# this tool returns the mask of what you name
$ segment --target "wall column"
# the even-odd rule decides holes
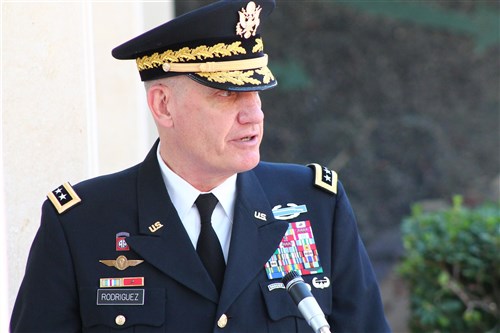
[[[0,261],[7,261],[8,273],[3,270],[0,276],[2,286],[8,285],[8,304],[0,303],[0,331],[7,331],[8,318],[23,275],[30,246],[39,225],[41,205],[47,193],[64,182],[77,183],[87,178],[123,169],[141,161],[157,136],[145,100],[143,87],[133,61],[117,61],[111,55],[112,48],[152,27],[169,19],[173,11],[173,3],[115,2],[104,3],[87,1],[75,2],[2,2],[2,139],[1,150],[2,164],[0,182],[1,190],[0,219],[5,222],[0,229],[3,249],[8,257],[0,256]]]

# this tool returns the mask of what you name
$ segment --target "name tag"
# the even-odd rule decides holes
[[[144,305],[144,289],[97,289],[97,305]]]

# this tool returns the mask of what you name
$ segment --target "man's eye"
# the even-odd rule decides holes
[[[234,95],[236,93],[232,91],[222,90],[220,90],[219,92],[219,96],[225,97],[229,97]]]

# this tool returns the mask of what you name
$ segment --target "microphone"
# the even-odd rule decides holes
[[[310,286],[306,284],[297,271],[291,271],[283,277],[282,281],[293,300],[298,307],[299,311],[304,317],[315,333],[330,333],[330,327],[320,307],[310,290]]]

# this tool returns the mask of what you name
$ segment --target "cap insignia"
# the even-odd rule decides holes
[[[260,5],[256,6],[255,2],[250,1],[245,8],[243,8],[238,12],[239,16],[239,21],[236,26],[236,34],[243,38],[247,39],[251,37],[251,36],[255,36],[257,29],[260,24],[260,20],[259,16],[262,9]]]
[[[67,182],[50,192],[47,196],[52,203],[58,212],[60,214],[61,214],[68,209],[82,201],[79,197],[68,182]]]
[[[337,186],[338,176],[336,172],[320,165],[316,163],[311,163],[306,166],[313,168],[315,172],[314,185],[322,189],[335,194],[337,193]]]

